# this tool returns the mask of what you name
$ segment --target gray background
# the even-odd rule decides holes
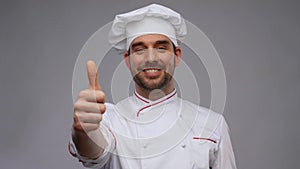
[[[1,109],[0,126],[0,169],[31,169],[40,168],[45,169],[62,168],[67,169],[84,168],[67,153],[67,146],[72,120],[73,103],[72,96],[72,77],[74,65],[81,48],[90,36],[101,27],[112,20],[115,14],[128,11],[155,1],[141,0],[30,0],[25,1],[9,0],[1,0],[0,9],[1,24],[0,29],[0,88],[1,98],[0,105]],[[268,169],[299,168],[298,163],[300,151],[300,138],[297,123],[300,117],[298,107],[300,99],[300,60],[299,55],[300,33],[300,3],[295,0],[280,1],[276,0],[243,0],[237,1],[219,0],[165,0],[156,2],[167,5],[181,13],[184,17],[197,26],[207,35],[214,45],[222,60],[227,78],[228,95],[224,114],[229,125],[238,168],[243,169],[250,169],[261,168]],[[110,61],[106,57],[107,65],[100,68],[101,83],[105,91],[109,94],[110,66]],[[209,95],[206,89],[209,85],[206,80],[204,73],[198,73],[204,77],[199,79],[200,89],[205,97],[202,105],[208,105]],[[112,60],[117,61],[122,58]]]

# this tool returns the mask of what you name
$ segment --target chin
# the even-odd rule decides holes
[[[169,84],[172,78],[173,77],[168,74],[166,75],[158,78],[152,79],[148,79],[141,77],[138,75],[134,76],[134,80],[137,85],[141,88],[145,90],[150,91],[157,89],[163,89],[170,85]]]

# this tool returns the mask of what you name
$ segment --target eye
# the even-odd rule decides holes
[[[157,50],[159,53],[163,53],[167,51],[167,48],[165,47],[158,47]]]
[[[144,52],[145,54],[145,49],[143,48],[138,48],[134,50],[134,54],[135,53],[139,55],[143,54]]]

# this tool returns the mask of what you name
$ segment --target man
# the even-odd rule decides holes
[[[124,51],[124,57],[125,63],[132,75],[135,82],[135,90],[133,95],[114,105],[105,102],[105,95],[101,88],[98,79],[96,64],[92,61],[87,61],[87,68],[89,83],[89,88],[80,92],[78,99],[74,106],[74,122],[72,130],[72,138],[69,145],[70,153],[81,161],[85,167],[107,169],[119,168],[130,169],[155,168],[165,169],[176,168],[202,169],[206,168],[219,169],[236,169],[235,161],[229,136],[227,125],[222,115],[213,112],[205,108],[193,104],[178,97],[174,85],[173,75],[175,67],[179,65],[182,55],[177,40],[183,38],[186,33],[186,26],[183,18],[177,12],[160,5],[153,4],[124,14],[116,15],[109,37],[110,43],[116,48]]]

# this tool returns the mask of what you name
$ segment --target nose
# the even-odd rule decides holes
[[[153,48],[149,48],[151,49],[148,49],[146,60],[149,61],[155,61],[157,56],[155,55],[157,55],[154,49]]]

